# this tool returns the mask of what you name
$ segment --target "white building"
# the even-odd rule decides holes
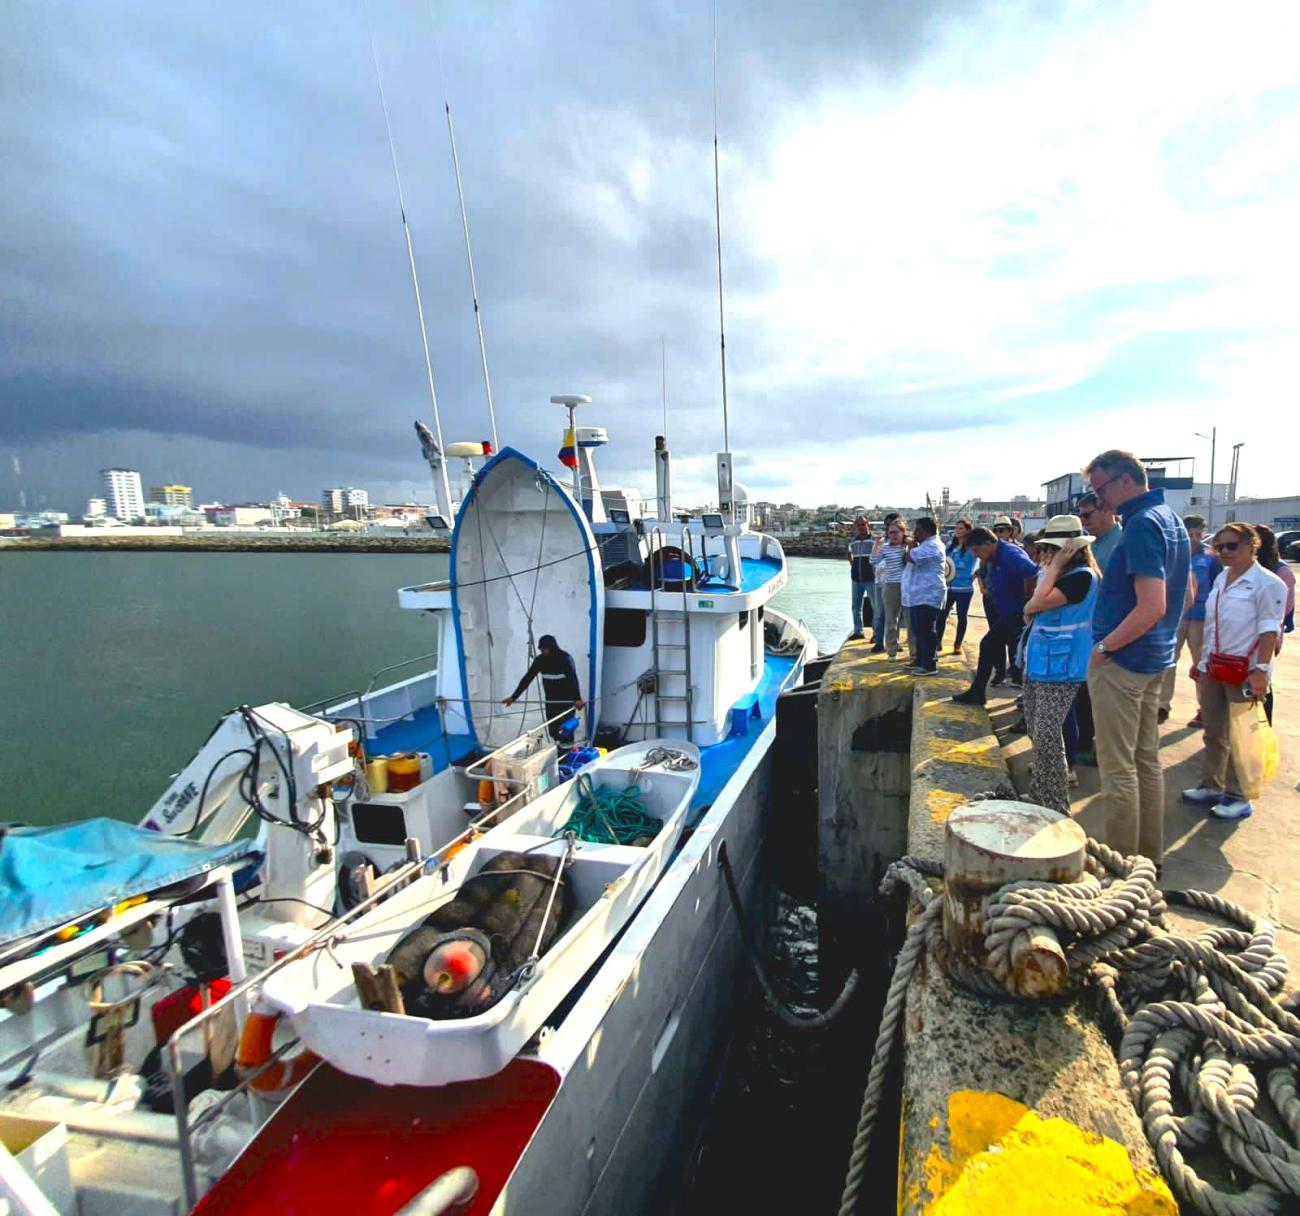
[[[1300,496],[1292,496],[1269,498],[1238,498],[1233,503],[1217,504],[1215,513],[1216,522],[1237,521],[1263,524],[1278,532],[1300,528]]]
[[[221,507],[210,512],[209,517],[213,524],[218,527],[246,528],[275,523],[275,519],[271,508],[253,505]]]
[[[107,505],[105,498],[96,497],[92,497],[88,499],[84,517],[88,519],[95,519],[104,517],[108,514]]]
[[[337,487],[327,489],[322,493],[321,506],[328,515],[335,516],[363,513],[369,508],[368,492],[354,487]]]
[[[144,517],[145,511],[141,479],[138,471],[118,468],[101,469],[108,513],[123,522],[129,522]]]

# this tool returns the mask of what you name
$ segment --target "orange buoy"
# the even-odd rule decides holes
[[[236,1070],[241,1079],[248,1079],[251,1088],[264,1096],[282,1096],[304,1079],[319,1061],[317,1056],[305,1049],[290,1057],[281,1058],[263,1069],[273,1052],[272,1039],[281,1014],[256,1012],[250,1014],[243,1027],[236,1056]]]

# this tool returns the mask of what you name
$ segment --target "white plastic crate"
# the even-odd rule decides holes
[[[496,801],[500,804],[517,795],[525,787],[527,792],[521,803],[529,801],[556,785],[558,770],[558,755],[554,744],[547,735],[540,738],[534,736],[515,743],[488,762],[488,771],[496,780]]]

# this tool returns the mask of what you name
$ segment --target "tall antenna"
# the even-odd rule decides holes
[[[712,53],[713,75],[713,152],[715,175],[715,227],[717,251],[721,378],[724,436],[723,451],[730,452],[725,346],[725,328],[723,308],[723,277],[720,211],[720,184],[719,161],[717,69],[718,44],[717,37],[717,9],[715,0],[713,7],[713,36]]]
[[[405,208],[403,192],[381,69],[379,64],[373,31],[369,23],[369,15],[367,9],[367,26],[373,63],[382,107],[409,263],[432,408],[436,439],[440,458],[445,451],[436,391],[411,234]],[[452,505],[449,480],[447,476],[445,460],[440,459],[439,466],[440,487],[446,508],[450,512]]]
[[[477,293],[476,279],[468,221],[449,98],[449,92],[438,39],[432,0],[430,0],[429,13],[444,95],[444,105],[464,236],[474,315],[477,331],[492,440],[494,450],[499,449],[498,437],[481,314]]]
[[[660,336],[661,352],[661,382],[663,425],[663,434],[666,440],[668,435],[667,420],[666,379],[666,357],[664,336],[662,332]]]

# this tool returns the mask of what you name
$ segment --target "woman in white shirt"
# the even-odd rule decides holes
[[[1262,698],[1267,694],[1285,610],[1286,590],[1283,581],[1256,562],[1259,540],[1250,525],[1232,522],[1217,531],[1211,547],[1224,568],[1217,577],[1207,602],[1202,652],[1189,674],[1197,681],[1204,729],[1204,747],[1201,785],[1182,792],[1183,801],[1209,808],[1217,818],[1242,819],[1253,813],[1252,804],[1242,795],[1232,763],[1229,730],[1231,704]],[[1223,661],[1225,656],[1238,660],[1238,670]],[[1244,668],[1244,679],[1236,679]]]

